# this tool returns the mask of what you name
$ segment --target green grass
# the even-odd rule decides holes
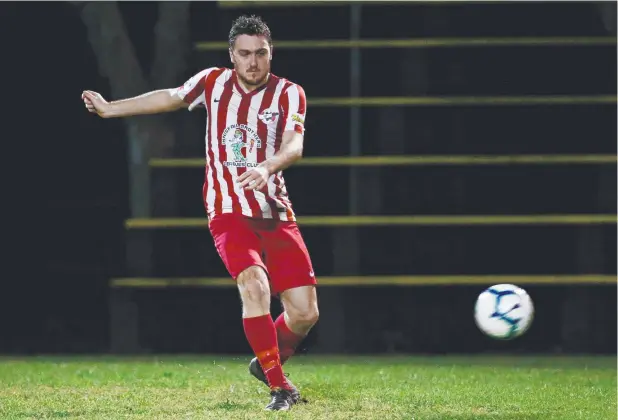
[[[247,368],[249,357],[241,358],[207,356],[201,357],[122,358],[104,357],[85,357],[0,359],[0,419],[198,419],[381,419],[484,419],[593,420],[616,419],[616,357],[607,357],[298,357],[285,367],[310,403],[297,405],[289,413],[270,413],[263,410],[269,399],[266,387],[248,375]]]

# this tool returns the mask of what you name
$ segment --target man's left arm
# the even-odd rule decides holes
[[[259,190],[266,185],[269,177],[274,174],[289,167],[302,157],[304,140],[306,108],[306,99],[304,91],[302,87],[298,85],[291,85],[282,96],[282,113],[281,118],[284,118],[284,130],[279,150],[271,157],[261,163],[255,168],[242,174],[238,179],[241,186],[247,190],[255,189]]]

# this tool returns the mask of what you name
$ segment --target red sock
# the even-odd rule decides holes
[[[275,327],[270,313],[265,315],[249,318],[243,318],[243,324],[246,337],[264,372],[271,388],[287,388],[287,382],[284,376],[280,360]]]
[[[290,330],[285,321],[284,313],[280,313],[282,314],[276,319],[275,324],[277,334],[277,338],[279,346],[281,364],[283,365],[294,353],[299,343],[306,337],[297,335],[297,334]]]

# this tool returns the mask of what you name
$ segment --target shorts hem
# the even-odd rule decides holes
[[[263,269],[266,275],[270,282],[270,276],[268,272],[267,268],[263,262],[260,262],[256,261],[246,265],[236,273],[230,273],[231,276],[234,281],[237,282],[238,276],[244,271],[253,266],[255,266],[259,267]]]
[[[318,283],[316,279],[312,278],[313,279],[308,279],[304,281],[287,282],[279,287],[274,286],[271,281],[271,295],[277,295],[287,290],[299,287],[310,286],[316,286],[317,288]]]

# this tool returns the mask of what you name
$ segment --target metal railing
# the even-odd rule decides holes
[[[587,284],[591,285],[616,284],[616,276],[608,275],[583,274],[583,275],[471,275],[432,275],[400,276],[389,275],[379,276],[320,276],[319,282],[320,286],[334,286],[338,287],[351,286],[423,286],[446,285],[489,285],[498,283],[560,285],[569,284]],[[113,278],[109,285],[114,288],[159,288],[180,287],[184,288],[221,287],[235,287],[234,281],[229,277],[172,277],[166,278],[146,277],[134,278]]]
[[[465,47],[513,47],[520,46],[533,47],[556,46],[591,46],[616,45],[616,37],[538,37],[468,38],[419,38],[397,39],[323,39],[301,40],[277,40],[276,49],[343,49],[358,48],[362,49],[379,48],[442,48]],[[194,49],[198,51],[225,51],[230,47],[226,41],[201,41],[194,44]]]
[[[463,166],[506,165],[551,165],[574,164],[579,165],[616,164],[618,160],[616,155],[607,154],[567,155],[534,155],[395,155],[353,156],[334,156],[306,157],[296,162],[294,166],[307,167],[357,166],[362,167],[402,166],[422,166],[455,165]],[[154,158],[149,160],[149,166],[153,168],[204,168],[206,158]]]

